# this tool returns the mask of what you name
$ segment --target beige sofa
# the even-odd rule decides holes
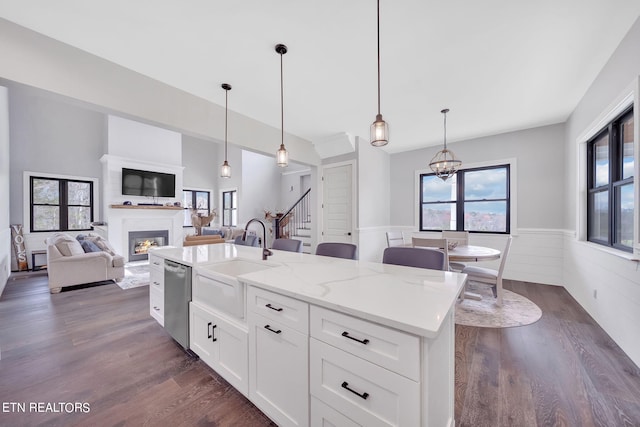
[[[47,248],[47,270],[49,278],[49,286],[51,294],[60,292],[62,287],[108,280],[121,281],[124,277],[125,271],[124,267],[125,261],[123,257],[116,254],[110,244],[104,239],[99,236],[91,234],[87,237],[98,250],[94,252],[85,252],[81,243],[68,233],[57,233],[46,240]]]

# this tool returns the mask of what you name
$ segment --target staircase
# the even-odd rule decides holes
[[[311,245],[311,236],[312,226],[310,204],[310,188],[287,212],[280,217],[276,219],[275,229],[276,233],[276,238],[286,238],[300,240],[303,242],[303,253],[310,253]]]

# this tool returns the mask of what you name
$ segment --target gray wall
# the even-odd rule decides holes
[[[95,178],[102,178],[102,165],[99,160],[105,152],[106,119],[104,114],[88,110],[53,98],[44,93],[40,93],[17,85],[11,85],[9,93],[11,165],[10,174],[10,217],[11,223],[23,224],[23,171],[27,171]],[[29,231],[25,223],[25,232]]]
[[[208,189],[214,192],[212,195],[212,207],[216,205],[216,193],[220,170],[223,159],[218,157],[219,148],[220,144],[212,141],[206,141],[189,136],[182,135],[182,162],[184,166],[183,175],[183,187],[187,188]]]
[[[0,196],[0,295],[1,295],[9,275],[11,262],[10,231],[9,227],[10,223],[10,208],[9,204],[10,182],[10,166],[9,111],[8,90],[5,86],[0,86]]]
[[[576,185],[577,167],[576,140],[582,132],[586,131],[588,126],[597,119],[632,82],[637,80],[640,73],[640,19],[638,19],[632,27],[566,122],[566,134],[565,141],[567,178],[565,182],[566,197],[564,205],[564,227],[573,230],[576,226],[576,212],[577,196],[575,191]],[[640,125],[636,121],[636,127]]]
[[[275,204],[280,200],[279,195],[281,186],[280,181],[281,169],[276,165],[274,157],[267,156],[260,154],[247,151],[243,151],[242,156],[242,189],[239,193],[239,223],[244,224],[252,218],[264,219],[264,209],[275,209]]]
[[[390,199],[391,188],[390,179],[390,156],[384,151],[379,148],[371,146],[368,140],[358,137],[357,141],[358,153],[357,181],[358,195],[358,228],[388,226],[390,222],[390,212],[391,208]]]
[[[564,124],[559,124],[464,141],[449,143],[448,147],[467,165],[476,163],[489,162],[515,158],[517,163],[517,188],[512,188],[519,196],[517,202],[517,227],[522,228],[546,228],[561,229],[564,224],[563,217],[564,182],[566,173],[563,145],[564,133]],[[423,149],[391,155],[391,226],[411,226],[415,224],[416,171],[429,169],[428,164],[437,151],[441,149],[442,145]]]

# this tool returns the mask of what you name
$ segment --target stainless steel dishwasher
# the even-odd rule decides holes
[[[175,262],[169,260],[165,260],[164,271],[164,328],[175,340],[186,349],[189,349],[189,303],[191,299],[192,292],[191,285],[192,280],[191,267]]]

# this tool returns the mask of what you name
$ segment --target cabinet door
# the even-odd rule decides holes
[[[203,308],[194,303],[190,303],[190,333],[191,349],[207,364],[235,388],[246,396],[248,392],[248,334],[247,330],[226,320],[221,316]]]
[[[249,327],[249,396],[252,402],[264,412],[280,426],[307,426],[309,422],[308,346],[308,336],[296,331],[292,328],[283,324],[249,311],[248,315]]]

